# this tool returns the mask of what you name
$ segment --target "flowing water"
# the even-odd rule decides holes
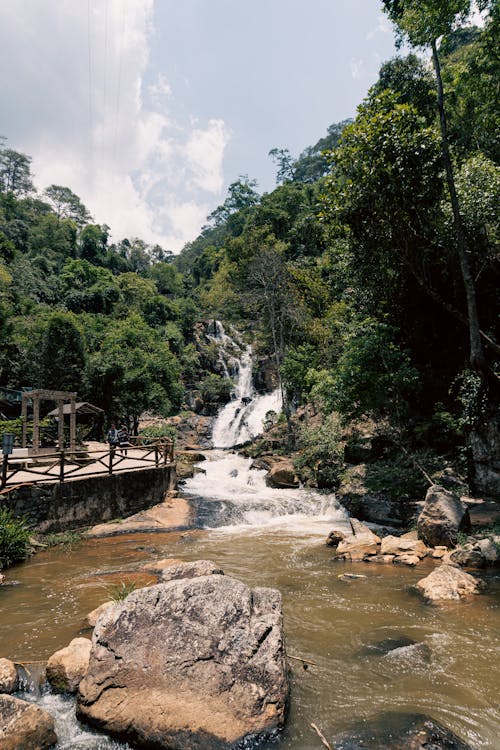
[[[181,489],[196,510],[197,529],[189,532],[126,536],[82,542],[71,548],[40,551],[33,559],[8,571],[9,580],[17,579],[18,585],[0,587],[0,654],[24,663],[42,660],[80,634],[91,635],[81,627],[85,614],[109,598],[111,588],[122,581],[146,586],[153,579],[139,570],[145,562],[170,556],[181,560],[213,559],[229,574],[253,586],[273,586],[282,592],[288,655],[307,661],[307,671],[301,661],[291,658],[292,693],[289,719],[279,745],[285,750],[320,750],[322,743],[309,724],[314,721],[335,748],[386,748],[385,744],[344,743],[341,737],[356,737],[373,719],[379,719],[385,733],[405,714],[426,713],[451,729],[476,749],[500,750],[500,675],[497,667],[500,645],[500,575],[489,572],[487,592],[465,603],[434,607],[424,605],[409,588],[434,567],[429,561],[414,569],[390,565],[347,564],[333,561],[332,551],[324,543],[331,528],[345,528],[348,518],[333,496],[304,490],[275,490],[265,486],[264,473],[250,468],[251,461],[233,453],[215,449],[199,466],[206,473],[198,473]],[[86,730],[75,721],[73,701],[41,691],[36,686],[41,666],[30,664],[23,696],[37,701],[57,718],[60,749],[69,750],[108,750],[127,747]],[[367,576],[349,581],[338,577],[346,572]],[[257,395],[254,409],[261,410]]]

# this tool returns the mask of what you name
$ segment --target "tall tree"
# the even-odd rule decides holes
[[[16,197],[20,197],[34,191],[30,166],[32,160],[29,156],[11,149],[0,149],[0,192],[12,192]]]
[[[44,194],[55,211],[58,220],[65,218],[72,219],[77,225],[81,227],[90,221],[92,217],[87,209],[76,194],[67,187],[54,184],[45,189]]]
[[[500,381],[486,362],[481,337],[477,305],[475,284],[468,257],[467,239],[457,191],[448,135],[447,118],[443,88],[440,56],[438,50],[439,39],[450,32],[458,23],[467,21],[472,9],[472,0],[383,0],[386,12],[394,23],[401,40],[406,39],[415,47],[430,48],[436,80],[437,102],[441,135],[441,151],[453,214],[453,220],[457,251],[466,296],[471,366],[498,389]],[[484,9],[489,3],[483,0],[478,4]]]

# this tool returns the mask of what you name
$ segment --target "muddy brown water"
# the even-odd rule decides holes
[[[325,532],[337,512],[326,503],[318,510],[317,499],[287,494],[296,503],[290,515],[276,518],[269,509],[280,505],[283,496],[264,493],[252,472],[250,482],[239,463],[234,495],[250,510],[232,526],[226,523],[229,494],[220,499],[225,526],[182,533],[138,534],[81,542],[71,547],[42,551],[27,562],[9,570],[8,579],[19,584],[0,587],[0,654],[19,662],[44,660],[78,635],[91,635],[82,629],[83,616],[110,597],[112,589],[123,582],[144,586],[154,579],[138,569],[147,562],[167,556],[184,560],[213,559],[229,574],[253,586],[277,587],[282,593],[288,654],[308,661],[307,671],[297,659],[290,659],[292,686],[289,719],[279,745],[287,750],[319,750],[323,744],[309,725],[314,722],[334,747],[339,738],[352,735],[389,710],[395,714],[425,714],[444,724],[474,748],[500,750],[500,574],[487,572],[487,592],[465,602],[437,607],[425,605],[411,590],[411,586],[435,566],[425,561],[415,569],[391,565],[347,564],[332,561],[332,550],[324,544]],[[46,707],[57,712],[67,738],[59,748],[115,748],[124,746],[87,736],[75,740],[75,730],[66,729],[72,720],[72,704],[46,695]],[[199,475],[189,494],[194,505],[201,502],[203,518],[210,517],[206,501],[197,496],[204,481]],[[344,581],[338,577],[347,571],[367,577]],[[210,464],[206,464],[206,483],[210,486]],[[224,469],[234,477],[234,462]]]

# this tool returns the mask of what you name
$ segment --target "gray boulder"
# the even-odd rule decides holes
[[[344,539],[340,541],[337,547],[335,557],[336,559],[348,561],[362,561],[370,556],[379,554],[381,539],[375,534],[364,524],[355,518],[351,518],[350,523],[352,531],[352,535],[345,535]]]
[[[266,484],[271,487],[278,488],[295,488],[299,487],[299,482],[296,476],[294,467],[292,463],[287,461],[282,461],[272,466],[266,480]]]
[[[18,674],[14,663],[8,659],[0,658],[0,693],[5,693],[9,694],[15,692],[18,688]]]
[[[289,690],[282,622],[281,596],[278,591],[262,588],[251,589],[244,584],[227,576],[209,575],[198,577],[173,580],[133,592],[121,603],[99,618],[94,631],[89,669],[80,686],[77,707],[77,717],[110,734],[137,744],[172,750],[220,750],[249,737],[273,734],[284,725]]]
[[[457,567],[444,564],[441,565],[424,578],[417,582],[416,587],[418,591],[422,594],[425,600],[432,603],[446,601],[458,601],[478,593],[480,589],[484,586],[483,582],[479,580]]]
[[[57,737],[54,728],[54,720],[46,711],[33,704],[8,695],[0,695],[0,750],[45,750],[57,743]]]
[[[80,682],[83,678],[88,668],[91,645],[90,639],[80,637],[72,640],[68,646],[54,653],[48,660],[46,670],[46,677],[53,691],[59,693],[76,693]]]
[[[498,544],[494,539],[486,538],[469,542],[462,547],[457,548],[447,552],[443,558],[444,563],[459,565],[464,567],[483,568],[497,564],[500,558]]]
[[[452,547],[456,545],[459,531],[466,531],[470,530],[470,518],[468,510],[463,502],[446,489],[437,485],[432,485],[427,492],[423,509],[418,518],[417,523],[418,537],[429,547],[441,545]]]

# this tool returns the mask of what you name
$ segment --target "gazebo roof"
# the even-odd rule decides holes
[[[90,403],[86,402],[77,402],[75,405],[75,410],[77,414],[96,414],[103,413],[104,410]],[[68,416],[71,412],[71,404],[64,404],[63,409],[63,414]],[[59,415],[59,409],[57,408],[49,412],[47,416],[51,416],[55,417]]]

